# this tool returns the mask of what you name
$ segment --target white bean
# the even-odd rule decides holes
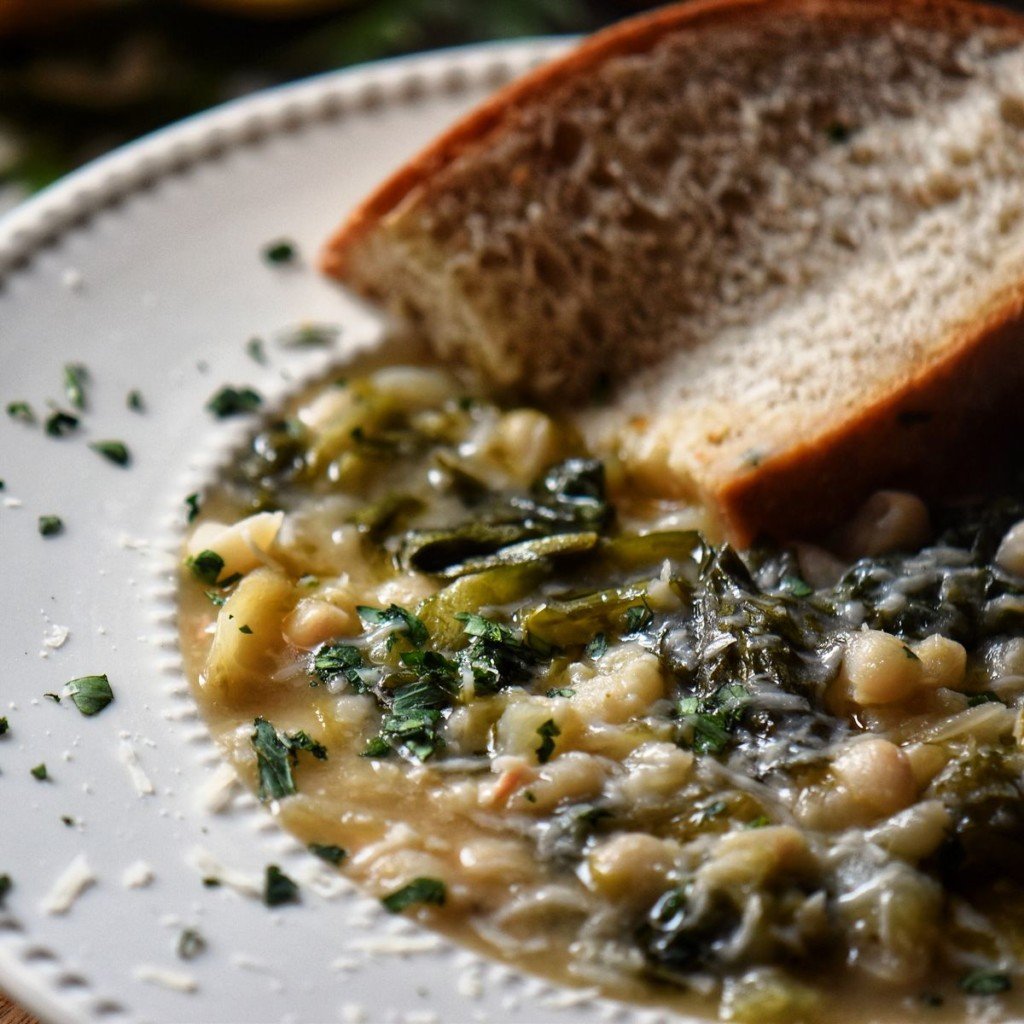
[[[593,850],[588,859],[588,886],[615,901],[639,906],[648,905],[662,892],[669,888],[669,878],[679,851],[678,844],[644,833],[623,833],[603,842]]]
[[[995,559],[996,564],[1007,573],[1019,578],[1024,578],[1024,519],[1011,527],[1004,536],[996,552]]]
[[[832,771],[858,806],[873,817],[886,817],[908,806],[917,796],[917,781],[907,756],[898,746],[884,739],[873,737],[850,743],[833,761]]]
[[[913,694],[921,684],[922,678],[921,660],[905,643],[890,634],[875,630],[865,630],[852,635],[847,643],[840,674],[840,682],[845,684],[850,699],[861,705],[886,704],[902,700]]]
[[[872,557],[898,550],[915,550],[927,541],[931,531],[927,508],[920,498],[906,492],[894,491],[877,491],[863,504],[843,531],[841,545],[845,553],[852,557]]]

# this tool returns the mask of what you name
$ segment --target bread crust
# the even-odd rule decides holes
[[[919,366],[913,376],[829,428],[752,467],[720,479],[706,478],[695,481],[734,542],[745,547],[764,534],[779,539],[820,536],[877,487],[899,487],[935,496],[969,488],[997,463],[1008,445],[992,442],[1024,427],[1024,279],[978,309],[971,323],[949,337],[940,357]],[[455,125],[389,179],[353,212],[325,248],[321,264],[327,274],[346,280],[349,253],[390,214],[407,202],[430,200],[432,181],[457,158],[487,145],[509,125],[520,110],[613,57],[645,52],[674,31],[695,31],[744,22],[769,24],[777,16],[865,25],[893,22],[937,28],[959,38],[985,26],[1006,30],[1017,40],[1024,39],[1024,17],[1005,10],[960,0],[694,0],[626,21],[595,35],[563,57],[510,84]]]
[[[980,26],[1009,28],[1024,36],[1024,18],[1007,10],[965,0],[697,0],[675,4],[615,24],[592,35],[566,54],[507,85],[452,126],[390,177],[354,210],[324,246],[319,264],[324,272],[345,282],[347,278],[349,252],[393,210],[426,186],[437,173],[464,154],[486,145],[522,107],[579,75],[615,57],[646,52],[671,33],[681,30],[694,31],[742,22],[754,18],[797,16],[830,21],[847,20],[853,23],[897,21],[945,28],[952,33],[965,34]]]

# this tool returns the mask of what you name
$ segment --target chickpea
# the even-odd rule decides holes
[[[921,661],[921,685],[930,688],[944,687],[957,690],[963,684],[966,672],[967,652],[961,644],[938,634],[934,634],[917,644],[913,651]]]
[[[922,682],[922,663],[919,657],[898,638],[882,631],[864,630],[853,635],[847,643],[839,678],[841,684],[845,684],[850,699],[859,705],[887,704],[902,700],[912,695]]]
[[[996,552],[995,559],[996,564],[1007,573],[1019,578],[1024,578],[1024,519],[1011,527],[1004,536]]]
[[[647,906],[662,892],[669,887],[669,875],[674,865],[678,848],[676,844],[644,833],[624,833],[615,836],[596,847],[589,857],[589,887],[610,898],[639,906]]]
[[[918,784],[909,760],[901,748],[886,740],[873,737],[850,744],[834,760],[832,770],[835,776],[848,791],[854,802],[873,817],[887,817],[911,804],[917,796]]]
[[[899,550],[913,550],[926,542],[931,532],[930,522],[927,508],[920,498],[908,493],[897,491],[877,491],[863,504],[842,532],[840,546],[844,554],[854,558],[876,556]]]

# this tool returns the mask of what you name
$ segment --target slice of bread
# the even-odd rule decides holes
[[[717,510],[728,533],[741,544],[763,531],[784,537],[820,531],[876,486],[934,487],[997,446],[1024,414],[1024,19],[995,8],[949,0],[715,0],[671,7],[609,29],[503,91],[441,137],[361,205],[326,247],[323,269],[387,305],[427,335],[440,357],[473,367],[495,387],[573,409],[596,390],[613,383],[611,401],[579,416],[592,440],[618,451],[639,484],[656,494],[699,497]]]

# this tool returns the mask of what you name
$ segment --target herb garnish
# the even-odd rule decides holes
[[[691,747],[699,753],[719,753],[724,750],[730,739],[732,730],[739,721],[749,701],[749,694],[741,684],[727,684],[714,691],[709,697],[690,696],[679,699],[677,707],[681,730],[679,738],[680,745]]]
[[[546,693],[547,698],[570,698],[574,696],[576,692],[575,689],[566,687],[549,689]]]
[[[256,753],[259,782],[258,795],[261,800],[281,799],[297,792],[292,769],[297,761],[299,751],[306,751],[321,761],[327,758],[327,750],[323,745],[315,741],[304,731],[282,735],[265,719],[259,717],[254,720],[254,731],[251,735],[251,743]]]
[[[645,601],[643,604],[628,607],[625,611],[625,632],[628,634],[636,633],[641,631],[653,620],[653,613]]]
[[[560,735],[561,731],[552,718],[548,719],[537,728],[536,732],[541,738],[541,743],[535,750],[539,764],[546,764],[555,750],[555,738]]]
[[[262,396],[256,391],[249,387],[236,388],[232,386],[224,386],[207,401],[206,409],[219,418],[224,418],[251,413],[259,409],[262,404]]]
[[[7,896],[13,887],[13,883],[11,877],[5,873],[0,875],[0,906],[3,906]]]
[[[443,906],[446,900],[446,886],[443,881],[427,877],[420,877],[380,900],[382,904],[390,913],[399,913],[411,906],[418,904],[425,904]]]
[[[12,419],[25,423],[35,423],[35,416],[29,404],[23,400],[9,402],[6,407],[6,413]]]
[[[62,519],[58,516],[54,515],[42,515],[38,517],[38,532],[45,537],[54,536],[61,533],[64,527]]]
[[[134,389],[129,391],[126,397],[126,404],[129,409],[136,412],[141,412],[145,411],[145,402],[141,391]]]
[[[266,365],[267,361],[263,340],[258,337],[251,337],[245,345],[245,349],[250,358],[260,365]]]
[[[335,325],[326,324],[304,323],[293,329],[282,333],[277,340],[279,345],[286,348],[301,348],[324,347],[332,345],[338,338],[340,334],[340,328]]]
[[[186,960],[193,960],[207,950],[207,942],[199,932],[193,929],[186,929],[181,933],[176,946],[176,952],[179,958]]]
[[[992,970],[978,969],[968,973],[959,980],[959,987],[966,993],[972,995],[994,995],[1004,993],[1012,988],[1012,983],[1010,978],[1006,973]]]
[[[61,704],[61,697],[59,694],[51,692],[47,692],[43,694],[43,697],[52,701],[57,704]]]
[[[248,624],[244,624],[238,627],[240,632],[245,635],[253,635],[253,630]]]
[[[384,739],[378,736],[369,739],[364,749],[359,756],[366,758],[377,759],[389,756],[392,750],[390,744]]]
[[[321,859],[336,866],[341,864],[347,856],[347,851],[340,846],[331,844],[310,843],[308,846],[310,852]]]
[[[131,460],[130,454],[123,442],[115,440],[106,440],[89,443],[89,447],[112,463],[124,467],[128,466]]]
[[[72,702],[83,715],[92,716],[104,710],[115,698],[107,676],[103,674],[76,678],[71,680],[67,685]]]
[[[0,717],[0,736],[6,734],[9,730],[9,723],[7,717]]]
[[[224,559],[214,551],[204,550],[198,554],[187,559],[186,563],[190,568],[195,578],[206,585],[215,585],[224,567]]]
[[[58,409],[52,412],[45,422],[45,431],[49,436],[58,437],[63,437],[75,431],[79,425],[78,417]]]
[[[48,779],[48,773],[45,763],[41,763],[30,770],[33,777],[40,781],[44,781]]]
[[[608,651],[608,642],[605,633],[599,632],[594,637],[586,646],[585,651],[586,655],[595,660],[599,659]]]
[[[395,604],[391,604],[388,608],[382,609],[369,606],[357,606],[356,610],[359,616],[363,621],[372,625],[381,625],[392,623],[396,625],[396,632],[406,637],[413,646],[419,648],[425,644],[429,637],[428,631],[422,620],[407,610]]]
[[[73,407],[79,410],[84,410],[86,406],[85,388],[88,381],[88,372],[85,366],[78,364],[65,364],[64,369],[64,382],[65,392],[69,402]]]
[[[342,675],[346,678],[357,692],[365,692],[364,674],[366,670],[360,650],[354,646],[345,644],[329,644],[322,647],[313,657],[313,672],[316,678],[310,684],[316,686],[318,681],[325,684]]]
[[[264,247],[263,252],[264,259],[271,264],[278,265],[290,263],[296,258],[296,250],[294,244],[286,239],[282,239],[275,242],[271,243]]]
[[[198,515],[200,510],[200,498],[198,493],[191,493],[184,500],[187,512],[187,522],[192,523]]]
[[[269,907],[275,907],[283,904],[299,902],[299,889],[297,884],[276,865],[270,864],[266,869],[264,892],[264,903]]]

